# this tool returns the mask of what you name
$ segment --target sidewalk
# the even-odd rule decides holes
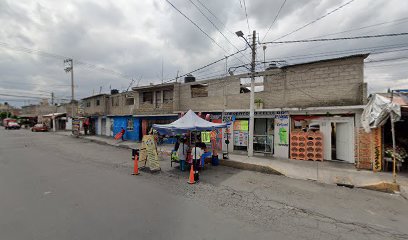
[[[273,174],[283,175],[291,178],[305,180],[311,180],[327,184],[336,184],[382,191],[391,192],[400,191],[402,196],[408,199],[408,174],[396,176],[398,185],[393,184],[392,174],[388,172],[381,172],[375,173],[371,171],[356,169],[353,164],[337,162],[325,161],[321,162],[317,161],[305,161],[256,156],[249,158],[245,155],[229,154],[229,159],[220,161],[221,165],[247,170],[255,171]],[[140,142],[126,141],[116,140],[111,137],[99,136],[87,136],[81,135],[80,138],[89,140],[93,142],[129,149],[140,148]],[[160,147],[162,156],[170,153],[174,145],[161,145]],[[55,132],[55,134],[68,136],[72,136],[71,132]]]
[[[327,184],[336,184],[385,191],[398,191],[398,186],[393,185],[392,173],[386,172],[380,172],[376,173],[366,170],[357,170],[353,164],[337,162],[325,161],[321,162],[317,161],[305,161],[284,159],[269,157],[259,157],[257,156],[249,158],[247,156],[235,154],[229,154],[230,159],[221,161],[223,165],[250,170],[259,170],[263,172],[267,172],[279,174],[292,178],[304,180],[311,180]],[[400,191],[408,199],[408,174],[403,175],[397,175],[397,182],[400,186]]]

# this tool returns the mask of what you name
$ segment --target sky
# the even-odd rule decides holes
[[[364,81],[368,83],[369,92],[384,92],[388,89],[408,89],[408,36],[389,37],[353,40],[307,43],[263,44],[277,39],[281,41],[320,38],[330,38],[408,32],[408,1],[400,0],[245,0],[152,0],[148,1],[110,0],[68,0],[62,1],[40,0],[0,0],[0,91],[0,102],[8,101],[11,105],[18,106],[37,103],[40,98],[50,98],[53,91],[56,103],[71,99],[70,74],[64,71],[64,58],[74,58],[75,100],[99,93],[107,93],[112,89],[126,90],[131,86],[166,82],[245,48],[243,52],[194,73],[198,80],[222,76],[232,67],[250,64],[251,53],[244,40],[236,36],[235,32],[241,30],[249,41],[253,31],[257,31],[257,71],[265,67],[264,61],[285,61],[281,64],[290,64],[332,58],[359,53],[371,53],[365,61]],[[249,71],[241,66],[236,72]]]

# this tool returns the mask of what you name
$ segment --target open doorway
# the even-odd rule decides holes
[[[331,151],[331,160],[343,161],[348,162],[353,162],[353,151],[351,142],[353,138],[352,127],[351,122],[330,122],[330,133],[331,145],[330,143]]]

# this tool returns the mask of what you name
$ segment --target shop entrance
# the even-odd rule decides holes
[[[254,135],[253,145],[254,152],[269,153],[273,154],[273,140],[274,122],[272,118],[255,118]]]
[[[352,127],[350,123],[344,122],[331,122],[331,159],[334,160],[338,160],[342,161],[353,162],[352,160],[352,156],[350,156],[350,153],[352,153],[352,149],[350,149],[350,140],[352,131],[351,127]]]
[[[102,118],[101,121],[101,127],[100,125],[101,129],[101,135],[105,136],[106,134],[106,118]]]
[[[311,124],[315,124],[319,125],[320,130],[323,134],[324,160],[338,160],[353,163],[355,162],[354,155],[354,148],[353,117],[323,117],[322,118],[313,120]]]

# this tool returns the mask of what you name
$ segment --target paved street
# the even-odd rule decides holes
[[[0,239],[42,239],[240,239],[408,239],[408,201],[398,195],[319,184],[312,181],[302,181],[279,176],[245,171],[224,167],[209,167],[201,175],[201,182],[196,185],[187,185],[187,173],[181,173],[176,169],[171,169],[169,161],[162,161],[163,172],[152,175],[144,172],[139,176],[131,176],[130,150],[94,143],[87,140],[47,133],[34,133],[24,130],[5,130],[0,127]]]

